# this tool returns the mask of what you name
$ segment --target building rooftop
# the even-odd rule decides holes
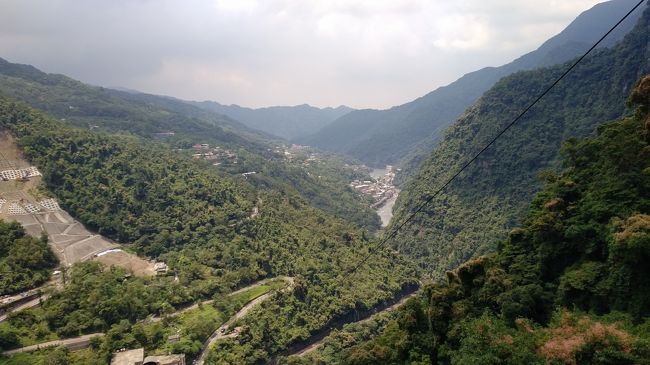
[[[114,353],[111,361],[111,365],[143,365],[144,351],[143,347],[138,349],[130,350]]]

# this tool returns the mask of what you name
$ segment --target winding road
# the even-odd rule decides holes
[[[268,292],[251,301],[242,308],[226,322],[210,335],[210,336],[204,343],[201,351],[197,359],[194,363],[196,365],[204,365],[204,363],[210,348],[215,342],[223,338],[236,337],[239,333],[236,327],[232,332],[227,333],[231,325],[239,319],[245,316],[248,312],[271,296],[274,292]],[[263,285],[271,280],[275,280],[276,278],[264,280],[229,294],[231,296],[254,288]],[[284,290],[292,290],[295,282],[294,277],[281,277],[281,279],[288,283],[288,285]]]
[[[258,281],[250,285],[237,290],[228,294],[229,297],[242,293],[268,283],[275,280],[282,280],[288,283],[289,286],[293,286],[294,278],[292,277],[277,277],[273,278],[269,278]],[[175,317],[180,315],[188,311],[196,309],[201,305],[211,304],[215,300],[206,300],[192,305],[178,310],[165,316],[170,317]],[[157,322],[161,321],[165,317],[158,316],[148,317],[147,321],[153,322]]]
[[[396,303],[380,311],[365,319],[355,322],[349,322],[352,323],[362,323],[366,322],[370,320],[374,317],[383,313],[387,313],[395,310],[400,307],[410,299],[416,296],[418,292],[414,292],[404,297]],[[290,355],[291,356],[295,356],[302,357],[316,350],[321,347],[327,338],[327,336],[321,339]]]
[[[272,292],[264,294],[248,303],[242,308],[232,317],[212,334],[204,344],[198,364],[202,364],[208,351],[209,346],[219,339],[229,337],[235,337],[238,333],[237,331],[227,334],[226,333],[230,325],[247,314],[253,308],[271,296]],[[72,351],[83,349],[88,347],[90,343],[90,339],[94,337],[104,336],[104,333],[96,333],[77,337],[57,340],[5,351],[1,354],[8,356],[18,353],[34,351],[48,347],[61,346],[65,346]],[[228,296],[233,296],[247,291],[278,279],[285,281],[288,285],[284,290],[292,290],[294,283],[294,277],[276,277],[262,280],[228,294]],[[177,316],[190,310],[198,308],[198,303],[169,314],[169,316]],[[25,303],[21,306],[34,306],[39,304],[40,300],[46,299],[44,294],[42,299],[37,298],[32,301]],[[162,317],[155,317],[147,319],[150,321],[160,321]],[[201,303],[206,304],[213,302],[213,300],[208,300]],[[36,304],[31,303],[36,300]]]

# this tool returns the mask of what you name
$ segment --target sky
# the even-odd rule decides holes
[[[309,104],[322,107],[344,105],[359,108],[386,108],[415,99],[468,73],[486,66],[498,66],[534,49],[559,32],[581,13],[602,0],[229,0],[0,0],[0,56],[12,62],[31,64],[47,72],[61,73],[90,84],[112,87],[120,87],[192,100],[209,100],[252,107]]]

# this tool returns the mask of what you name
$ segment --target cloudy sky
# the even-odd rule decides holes
[[[488,65],[498,66],[538,47],[542,42],[560,31],[580,13],[602,0],[225,0],[0,0],[0,56],[13,62],[28,63],[48,72],[62,73],[90,84],[122,87],[194,100],[211,100],[248,106],[291,105],[306,103],[319,106],[337,106],[343,104],[359,108],[385,108],[411,100],[456,79],[463,74]]]

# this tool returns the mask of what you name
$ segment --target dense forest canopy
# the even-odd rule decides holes
[[[57,260],[47,245],[47,236],[37,239],[27,235],[19,223],[15,222],[6,223],[0,220],[0,296],[18,292],[38,286],[48,280],[52,268],[56,266]]]
[[[568,139],[562,147],[563,173],[559,175],[547,174],[545,187],[533,200],[523,225],[511,231],[496,253],[473,260],[448,273],[446,283],[427,286],[418,297],[401,308],[398,319],[387,324],[382,334],[375,339],[346,351],[306,360],[292,359],[293,363],[378,364],[645,364],[650,357],[650,270],[645,264],[650,256],[650,77],[645,77],[631,95],[630,102],[637,110],[634,116],[598,127],[596,136],[582,140]]]

